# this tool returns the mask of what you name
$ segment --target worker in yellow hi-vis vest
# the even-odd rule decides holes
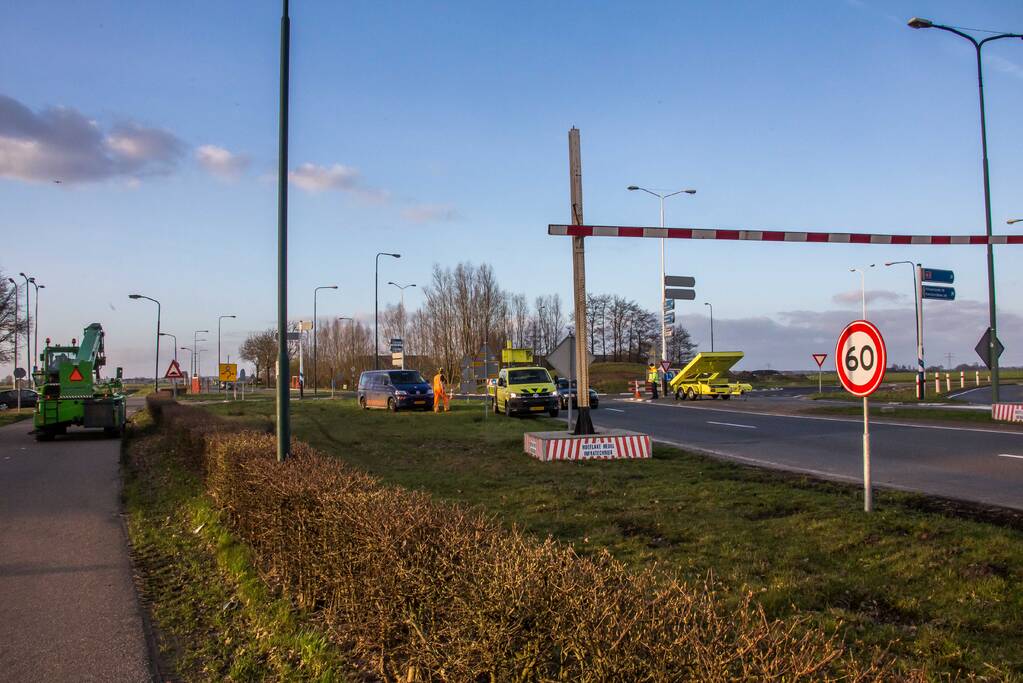
[[[651,363],[648,367],[647,372],[647,383],[652,399],[658,399],[658,387],[659,379],[656,365]]]
[[[434,404],[434,412],[440,412],[440,407],[442,401],[446,412],[450,411],[450,398],[446,390],[447,380],[442,367],[433,378]]]

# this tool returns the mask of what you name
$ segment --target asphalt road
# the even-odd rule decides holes
[[[746,463],[806,473],[831,479],[862,483],[862,419],[854,418],[753,413],[743,409],[742,401],[724,402],[636,403],[623,400],[608,400],[591,413],[596,426],[629,429],[649,434],[656,440]],[[871,421],[872,476],[874,484],[994,505],[1023,509],[1023,433],[969,427],[882,423]]]
[[[81,431],[48,443],[38,443],[29,434],[30,420],[0,428],[0,678],[4,681],[150,681],[151,677],[142,619],[133,584],[127,542],[119,516],[119,440]]]
[[[954,388],[950,395],[952,397],[959,400],[971,403],[989,405],[991,404],[991,390],[990,386],[983,386],[963,391],[958,391]],[[1000,392],[999,401],[1005,403],[1023,403],[1023,385],[1017,384],[1000,384]]]

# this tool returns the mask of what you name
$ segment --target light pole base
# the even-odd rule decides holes
[[[592,435],[596,433],[592,422],[589,406],[579,406],[574,430],[572,434],[579,435]]]

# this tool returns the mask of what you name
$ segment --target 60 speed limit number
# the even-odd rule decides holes
[[[853,395],[863,397],[868,396],[876,391],[883,381],[887,364],[886,350],[883,338],[877,327],[865,320],[858,320],[847,325],[840,335],[837,343],[835,358],[839,378],[844,388]]]

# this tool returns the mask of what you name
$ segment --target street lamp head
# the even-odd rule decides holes
[[[687,194],[692,195],[696,194],[696,190],[694,189],[687,189],[683,191],[683,192]]]
[[[130,299],[134,299],[136,300],[141,298],[141,295],[137,294],[130,294],[129,297]]]
[[[28,280],[28,282],[35,284],[35,281],[36,283],[35,277],[29,277]]]
[[[1023,219],[1017,219],[1019,218],[1015,219],[1009,219],[1005,222],[1010,225],[1017,223],[1022,222],[1023,222]]]
[[[23,272],[19,272],[19,275],[23,277],[27,277],[25,273]]]
[[[635,185],[631,185],[627,187],[628,192],[629,191],[635,191],[641,189],[637,186]]]
[[[395,258],[400,258],[401,256],[401,254],[397,253],[389,253],[391,254],[386,254],[388,255]]]
[[[711,304],[708,302],[704,302],[705,307],[706,306],[710,306]]]
[[[912,17],[908,22],[908,26],[914,29],[918,29],[929,28],[933,27],[933,22],[927,19],[918,17]]]

